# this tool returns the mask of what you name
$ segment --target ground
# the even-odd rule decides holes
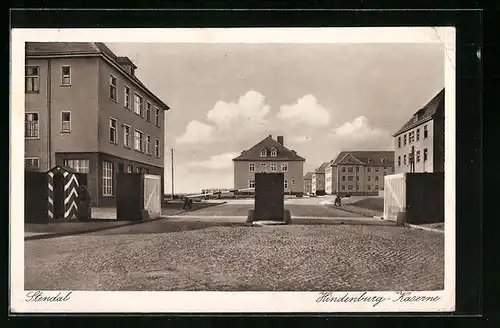
[[[442,233],[399,227],[387,221],[362,218],[355,214],[321,204],[325,199],[287,201],[286,206],[292,213],[292,225],[255,227],[244,224],[247,212],[253,206],[250,201],[236,201],[154,221],[72,236],[25,241],[25,290],[147,290],[289,291],[392,290],[438,290],[444,288],[444,238]]]

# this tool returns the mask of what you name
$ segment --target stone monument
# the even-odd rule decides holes
[[[249,224],[258,221],[270,221],[278,223],[290,223],[291,220],[289,211],[284,208],[284,173],[255,173],[255,194],[254,209],[249,210],[247,221]]]

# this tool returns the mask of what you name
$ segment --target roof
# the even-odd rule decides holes
[[[122,64],[132,65],[134,68],[138,68],[126,57],[119,57],[103,43],[97,42],[26,42],[25,47],[26,57],[63,56],[101,56],[115,64],[120,71],[124,75],[134,82],[155,100],[166,110],[171,108],[167,105],[142,83],[136,76],[131,74],[121,67]]]
[[[311,180],[312,178],[313,172],[307,172],[304,177],[303,179],[306,180]]]
[[[397,132],[393,134],[393,138],[394,137],[411,129],[433,118],[441,104],[444,104],[445,89],[442,89],[439,93],[432,98],[424,107],[415,112],[411,119],[406,122]]]
[[[274,161],[278,160],[297,161],[305,161],[305,159],[298,155],[294,152],[296,151],[290,150],[273,139],[271,135],[262,140],[258,143],[249,149],[244,151],[237,157],[232,160],[235,161]],[[277,150],[277,156],[275,157],[267,156],[262,158],[260,155],[262,149],[266,149],[269,153],[273,148]]]
[[[346,160],[350,158],[354,159],[354,162],[350,164],[359,164],[374,166],[390,166],[394,165],[394,151],[341,151],[338,155],[333,161],[329,162],[329,165],[349,164]]]
[[[328,167],[330,163],[331,162],[325,162],[323,163],[316,169],[314,173],[317,174],[324,174],[325,172],[326,167]]]

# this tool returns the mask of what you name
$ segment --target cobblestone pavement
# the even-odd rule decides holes
[[[442,289],[444,284],[444,234],[393,226],[334,225],[289,225],[284,226],[250,227],[235,227],[213,226],[202,229],[156,234],[104,235],[83,235],[25,242],[25,288],[32,290],[216,290],[228,291],[247,290],[265,291],[328,290],[332,291],[347,290],[433,290]]]

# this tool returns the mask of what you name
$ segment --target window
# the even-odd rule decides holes
[[[347,170],[349,172],[353,172],[353,167],[348,167]]]
[[[359,172],[359,168],[360,167],[356,166],[356,172]]]
[[[342,172],[345,172],[346,171],[345,167],[342,167]]]
[[[342,176],[342,181],[345,181],[345,176]]]
[[[127,165],[127,173],[132,173],[132,166],[131,165]]]
[[[262,149],[260,153],[260,157],[266,157],[267,155],[267,150],[266,149]]]
[[[353,185],[348,185],[348,190],[352,190],[353,189]]]
[[[375,172],[379,172],[379,168],[375,168]]]
[[[420,137],[420,131],[419,127],[416,131],[416,140],[419,141]]]
[[[256,164],[253,163],[249,164],[249,172],[255,172],[255,165]]]
[[[407,158],[406,154],[404,155],[403,164],[406,165],[406,158]]]
[[[26,66],[25,71],[25,92],[30,93],[38,93],[39,91],[39,67],[37,66]]]
[[[116,132],[117,126],[117,120],[112,118],[110,118],[109,121],[109,141],[112,143],[116,144],[117,142],[117,130]]]
[[[155,139],[155,156],[158,158],[160,158],[160,143],[159,139]]]
[[[39,138],[39,114],[36,112],[29,112],[25,113],[25,138],[31,138],[29,139]]]
[[[284,180],[284,189],[287,189],[288,187],[288,181],[286,180]]]
[[[152,103],[148,102],[146,104],[146,119],[149,123],[151,120],[151,104]]]
[[[407,136],[405,133],[403,139],[404,137],[403,144],[404,145],[408,144],[407,143]]]
[[[143,99],[140,95],[136,94],[135,93],[134,111],[137,115],[144,116],[143,109]]]
[[[401,166],[401,156],[398,156],[398,166]]]
[[[255,188],[255,181],[253,180],[249,180],[248,183],[248,187],[251,188]]]
[[[271,172],[276,172],[277,170],[277,164],[275,163],[271,163],[270,166]]]
[[[281,166],[281,171],[283,172],[287,172],[288,170],[288,164],[286,163],[282,163]]]
[[[375,190],[379,190],[379,186],[377,185],[375,185]]]
[[[348,181],[353,181],[353,176],[348,176]]]
[[[267,164],[265,163],[261,163],[260,167],[261,165],[260,171],[262,172],[266,172],[267,166]]]
[[[160,109],[156,107],[155,108],[155,125],[158,127],[160,127]]]
[[[61,112],[61,132],[71,132],[71,112],[67,111],[63,111],[65,112]]]
[[[371,181],[371,176],[368,176],[367,179],[369,181]]]
[[[371,167],[368,167],[367,170],[369,172],[371,172]]]
[[[398,148],[402,147],[401,146],[401,136],[399,136],[398,139]]]
[[[295,184],[295,179],[292,179],[291,182],[292,186],[296,185]]]
[[[356,181],[359,181],[359,176],[356,176]]]
[[[379,176],[375,176],[375,181],[379,181]]]
[[[425,147],[423,154],[423,160],[424,162],[427,161],[428,157],[427,147],[426,149]]]
[[[427,125],[424,126],[424,130],[423,135],[424,133],[423,137],[425,140],[428,136],[428,134]]]
[[[61,67],[61,85],[66,86],[70,86],[71,84],[71,70],[70,66],[66,65]]]
[[[89,160],[85,159],[65,159],[64,162],[64,166],[70,167],[74,170],[79,173],[89,173]]]
[[[141,173],[141,168],[140,167],[136,167],[136,173],[140,173],[139,174]]]
[[[124,125],[123,133],[124,141],[124,146],[130,148],[130,133],[131,127],[127,125]]]
[[[151,137],[150,135],[146,135],[146,145],[145,150],[146,154],[150,155],[151,153]]]
[[[108,161],[103,161],[102,170],[102,195],[105,196],[112,196],[113,194],[113,163]]]
[[[420,162],[420,151],[417,151],[416,154],[416,161],[419,162]]]
[[[110,79],[109,94],[110,99],[117,101],[117,78],[112,75],[110,75]]]
[[[409,133],[409,143],[413,143],[414,141],[414,131],[410,132]]]
[[[345,190],[345,185],[342,185],[341,188],[343,190]]]
[[[137,130],[135,130],[134,133],[134,150],[142,152],[143,150],[143,134],[141,131]]]
[[[371,185],[367,185],[367,189],[370,190],[371,190]]]
[[[272,149],[271,153],[271,157],[276,157],[277,155],[277,150],[276,149]]]
[[[25,168],[28,169],[39,169],[40,166],[39,159],[38,157],[26,157],[25,160]]]
[[[124,104],[125,108],[130,109],[130,88],[127,86],[125,86],[124,93]]]

